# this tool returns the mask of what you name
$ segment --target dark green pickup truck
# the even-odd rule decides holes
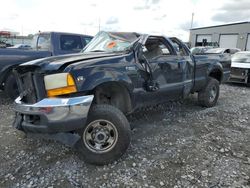
[[[125,115],[142,106],[162,103],[167,101],[183,99],[191,93],[198,92],[198,100],[202,106],[209,107],[215,106],[219,97],[220,83],[228,79],[230,71],[230,58],[222,58],[216,55],[207,55],[195,56],[191,55],[189,50],[179,39],[160,36],[144,35],[136,33],[110,32],[99,32],[81,53],[54,57],[28,62],[17,67],[14,72],[18,81],[20,95],[15,102],[16,120],[13,126],[25,132],[42,133],[53,135],[64,133],[69,136],[77,137],[80,153],[87,162],[97,164],[106,164],[117,159],[124,154],[130,143],[130,127]]]

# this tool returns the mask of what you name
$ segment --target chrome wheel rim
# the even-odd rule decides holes
[[[109,151],[113,149],[117,142],[118,137],[118,133],[116,128],[112,122],[105,120],[100,119],[102,120],[96,120],[88,124],[83,134],[83,141],[86,147],[90,150],[95,153],[104,153]]]
[[[209,97],[209,101],[212,102],[214,101],[217,95],[217,90],[216,86],[212,86],[211,90],[210,88]]]

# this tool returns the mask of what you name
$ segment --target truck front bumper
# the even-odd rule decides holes
[[[19,97],[15,100],[14,109],[16,112],[16,117],[13,126],[18,129],[26,132],[41,133],[52,133],[67,132],[79,129],[85,125],[90,107],[94,97],[93,95],[89,95],[85,96],[69,98],[46,98],[34,104],[25,104],[21,102],[21,98]]]

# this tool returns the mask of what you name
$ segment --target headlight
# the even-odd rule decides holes
[[[77,91],[73,77],[68,73],[60,73],[56,74],[48,75],[44,77],[45,87],[47,92],[47,96],[50,97],[67,94],[73,93]]]

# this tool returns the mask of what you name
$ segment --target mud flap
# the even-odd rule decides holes
[[[23,131],[22,126],[23,116],[19,113],[15,113],[15,118],[13,123],[13,127],[19,130]]]
[[[61,132],[63,133],[47,134],[31,133],[27,133],[27,135],[29,138],[36,139],[38,138],[48,140],[56,141],[61,143],[65,145],[74,148],[76,144],[81,138],[78,134],[67,132]]]
[[[50,137],[57,141],[66,145],[70,147],[74,147],[75,145],[81,137],[77,134],[69,133],[58,133],[54,135],[50,135],[52,136]]]

